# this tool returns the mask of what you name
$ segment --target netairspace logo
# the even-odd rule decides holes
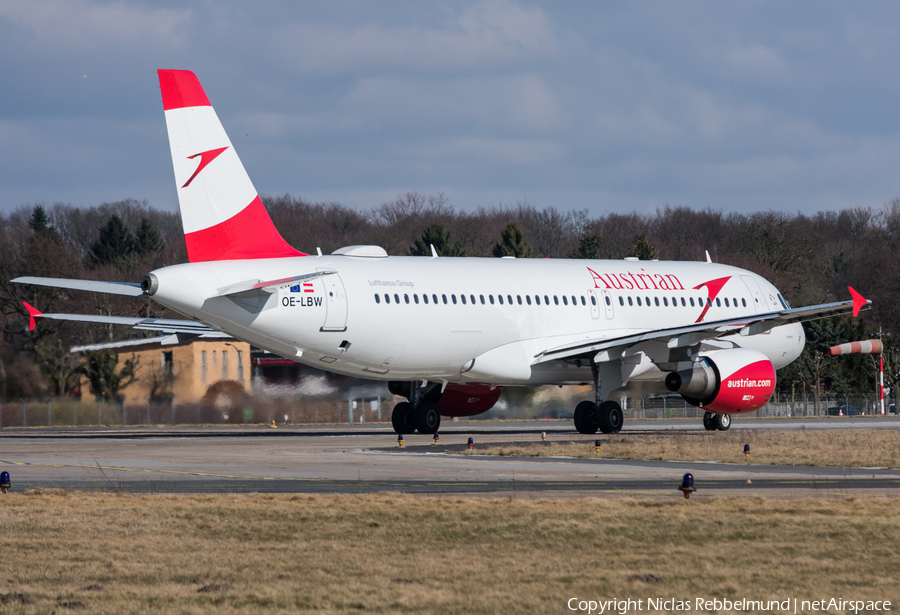
[[[757,600],[741,599],[737,600],[700,598],[688,599],[665,598],[594,600],[581,600],[577,598],[572,598],[566,603],[570,611],[601,615],[607,614],[626,615],[633,612],[645,612],[662,611],[671,612],[680,611],[689,612],[746,611],[782,613],[790,613],[828,611],[840,611],[857,614],[868,611],[891,611],[891,601],[857,601],[832,598],[813,601],[792,599],[780,600]]]

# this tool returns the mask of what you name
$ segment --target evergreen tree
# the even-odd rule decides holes
[[[569,255],[569,258],[578,259],[600,259],[600,248],[602,241],[600,236],[592,231],[591,225],[584,225],[578,246],[574,252]]]
[[[430,246],[433,245],[438,255],[445,257],[460,257],[465,256],[465,251],[462,246],[462,242],[451,243],[450,234],[440,223],[434,223],[425,228],[423,233],[421,239],[415,239],[415,245],[409,249],[411,255],[416,256],[431,256],[431,251]]]
[[[139,258],[152,258],[161,252],[164,247],[164,243],[161,239],[157,231],[147,218],[142,217],[141,222],[135,234],[134,241],[134,251]]]
[[[29,224],[30,228],[37,233],[47,232],[51,230],[49,223],[49,218],[42,206],[39,205],[34,208]]]
[[[135,249],[134,239],[122,221],[117,215],[112,215],[105,226],[101,228],[98,240],[91,245],[91,260],[96,264],[113,264],[120,268],[127,266],[127,259],[131,256]]]
[[[641,231],[635,235],[631,246],[625,254],[626,257],[636,257],[641,260],[653,260],[658,258],[659,249],[653,247],[648,238],[645,232]]]
[[[504,229],[501,234],[501,241],[495,245],[492,252],[495,257],[505,257],[509,256],[517,258],[528,258],[532,256],[532,248],[524,239],[523,233],[515,223],[511,222]]]

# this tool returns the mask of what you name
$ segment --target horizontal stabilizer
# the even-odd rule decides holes
[[[17,283],[87,291],[130,296],[144,296],[139,283],[112,282],[71,279],[31,277],[17,277],[10,282]]]

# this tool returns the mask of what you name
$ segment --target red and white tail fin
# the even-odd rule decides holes
[[[307,256],[288,245],[275,228],[199,81],[193,72],[178,70],[158,70],[159,78],[189,260],[193,262],[216,260],[249,259]]]

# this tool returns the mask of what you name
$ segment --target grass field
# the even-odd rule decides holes
[[[10,494],[0,497],[0,612],[33,613],[216,612],[566,613],[569,598],[589,600],[665,598],[706,599],[815,600],[823,597],[900,602],[900,533],[896,500],[880,498],[784,500],[742,498],[685,501],[676,493],[671,500],[591,499],[542,501],[512,499],[434,498],[392,494],[345,496],[273,495],[149,496],[72,493]]]
[[[483,454],[513,456],[556,456],[688,461],[713,461],[731,463],[834,466],[839,467],[900,467],[900,435],[894,430],[742,430],[722,432],[662,432],[651,434],[630,434],[586,436],[577,441],[567,438],[559,441],[537,442],[525,445],[492,445],[463,451],[462,454]],[[750,444],[751,454],[747,458],[743,453],[744,444]],[[602,443],[600,451],[595,451],[594,442],[598,437]]]

